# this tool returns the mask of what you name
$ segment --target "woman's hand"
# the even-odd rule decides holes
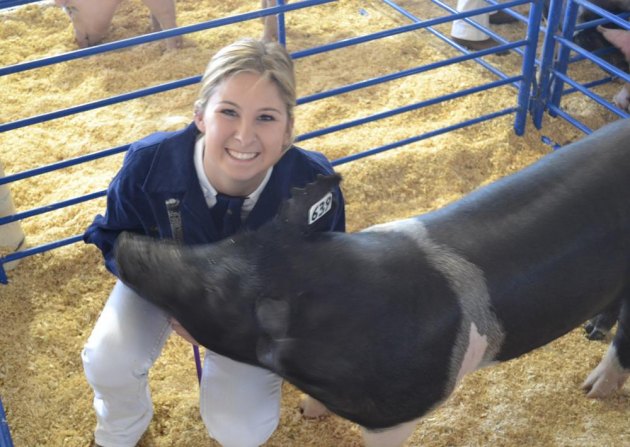
[[[187,341],[194,345],[200,345],[177,320],[171,317],[170,319],[170,323],[174,332],[176,333]]]

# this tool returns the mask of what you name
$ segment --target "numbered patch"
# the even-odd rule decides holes
[[[325,215],[329,211],[331,210],[333,201],[333,197],[331,192],[329,192],[321,199],[317,202],[310,208],[309,213],[308,224],[311,225]]]

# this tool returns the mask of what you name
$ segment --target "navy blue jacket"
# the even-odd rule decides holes
[[[113,259],[113,246],[118,235],[123,231],[130,231],[162,239],[181,238],[185,244],[204,244],[220,240],[219,231],[214,227],[209,208],[206,203],[194,165],[194,147],[199,132],[193,123],[186,128],[175,132],[158,132],[132,144],[126,154],[122,167],[110,184],[107,195],[107,208],[104,216],[98,214],[83,236],[85,243],[93,243],[102,251],[107,269],[117,275]],[[272,219],[276,215],[282,201],[288,198],[292,187],[302,187],[315,180],[317,174],[331,174],[333,169],[329,161],[320,153],[305,150],[292,146],[275,165],[271,176],[254,207],[242,224],[242,228],[253,230]],[[345,231],[345,215],[343,198],[340,190],[336,190],[339,205],[334,213],[327,217],[322,227],[327,231]],[[173,235],[173,213],[181,229],[182,235]]]

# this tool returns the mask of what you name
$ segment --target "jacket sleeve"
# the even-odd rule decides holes
[[[148,216],[152,213],[142,208],[148,206],[142,192],[142,182],[146,175],[143,162],[137,152],[133,150],[133,144],[126,155],[121,169],[116,175],[110,184],[107,191],[107,202],[105,214],[96,216],[92,224],[88,227],[83,236],[84,242],[96,245],[102,251],[106,268],[115,275],[117,274],[113,257],[113,250],[116,239],[121,232],[128,231],[144,234],[148,234],[147,230],[148,226],[141,216]]]

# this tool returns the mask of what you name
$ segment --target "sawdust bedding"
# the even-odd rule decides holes
[[[88,446],[91,440],[94,423],[90,391],[84,379],[79,353],[113,284],[95,247],[76,244],[25,259],[10,275],[11,285],[0,287],[0,389],[16,446]],[[605,402],[586,399],[578,386],[603,355],[606,344],[586,341],[579,328],[565,337],[520,359],[473,373],[441,408],[423,418],[409,443],[414,446],[563,446],[630,445],[628,389]],[[339,167],[348,204],[349,231],[354,231],[376,223],[415,215],[444,205],[476,187],[525,166],[551,150],[540,141],[544,134],[561,145],[576,139],[581,133],[559,119],[547,117],[540,132],[529,123],[524,137],[515,137],[509,116]],[[9,121],[201,73],[210,54],[241,35],[261,36],[263,25],[256,21],[186,36],[182,50],[165,52],[163,41],[1,78],[0,123]],[[133,141],[156,130],[174,130],[188,123],[197,86],[193,86],[0,134],[0,158],[8,174]],[[455,55],[454,51],[423,30],[297,61],[300,96]],[[299,134],[491,80],[474,62],[408,78],[297,108],[297,129]],[[198,414],[197,387],[190,346],[173,336],[150,376],[156,415],[140,446],[212,446]],[[515,104],[515,90],[505,87],[301,143],[335,159]],[[378,0],[344,0],[287,16],[288,48],[293,51],[406,23]],[[0,66],[75,50],[70,23],[62,12],[48,3],[37,4],[0,15]],[[20,211],[105,188],[122,161],[118,156],[12,184],[12,194]],[[313,421],[301,418],[297,405],[300,392],[286,384],[280,426],[267,446],[360,446],[360,433],[356,426],[335,416]],[[23,221],[30,246],[81,233],[95,215],[104,209],[104,200],[97,200]],[[179,0],[178,23],[184,25],[256,9],[259,3],[240,0]],[[136,0],[122,3],[107,40],[111,41],[150,31],[145,8]],[[594,129],[616,118],[581,98],[569,98],[564,105]],[[487,58],[509,73],[520,68],[520,57],[512,55]],[[400,2],[422,18],[438,13],[427,2]],[[505,25],[499,29],[507,36],[523,34],[521,25]],[[592,67],[576,67],[578,75],[591,76]],[[610,97],[618,86],[612,85],[603,94]]]

